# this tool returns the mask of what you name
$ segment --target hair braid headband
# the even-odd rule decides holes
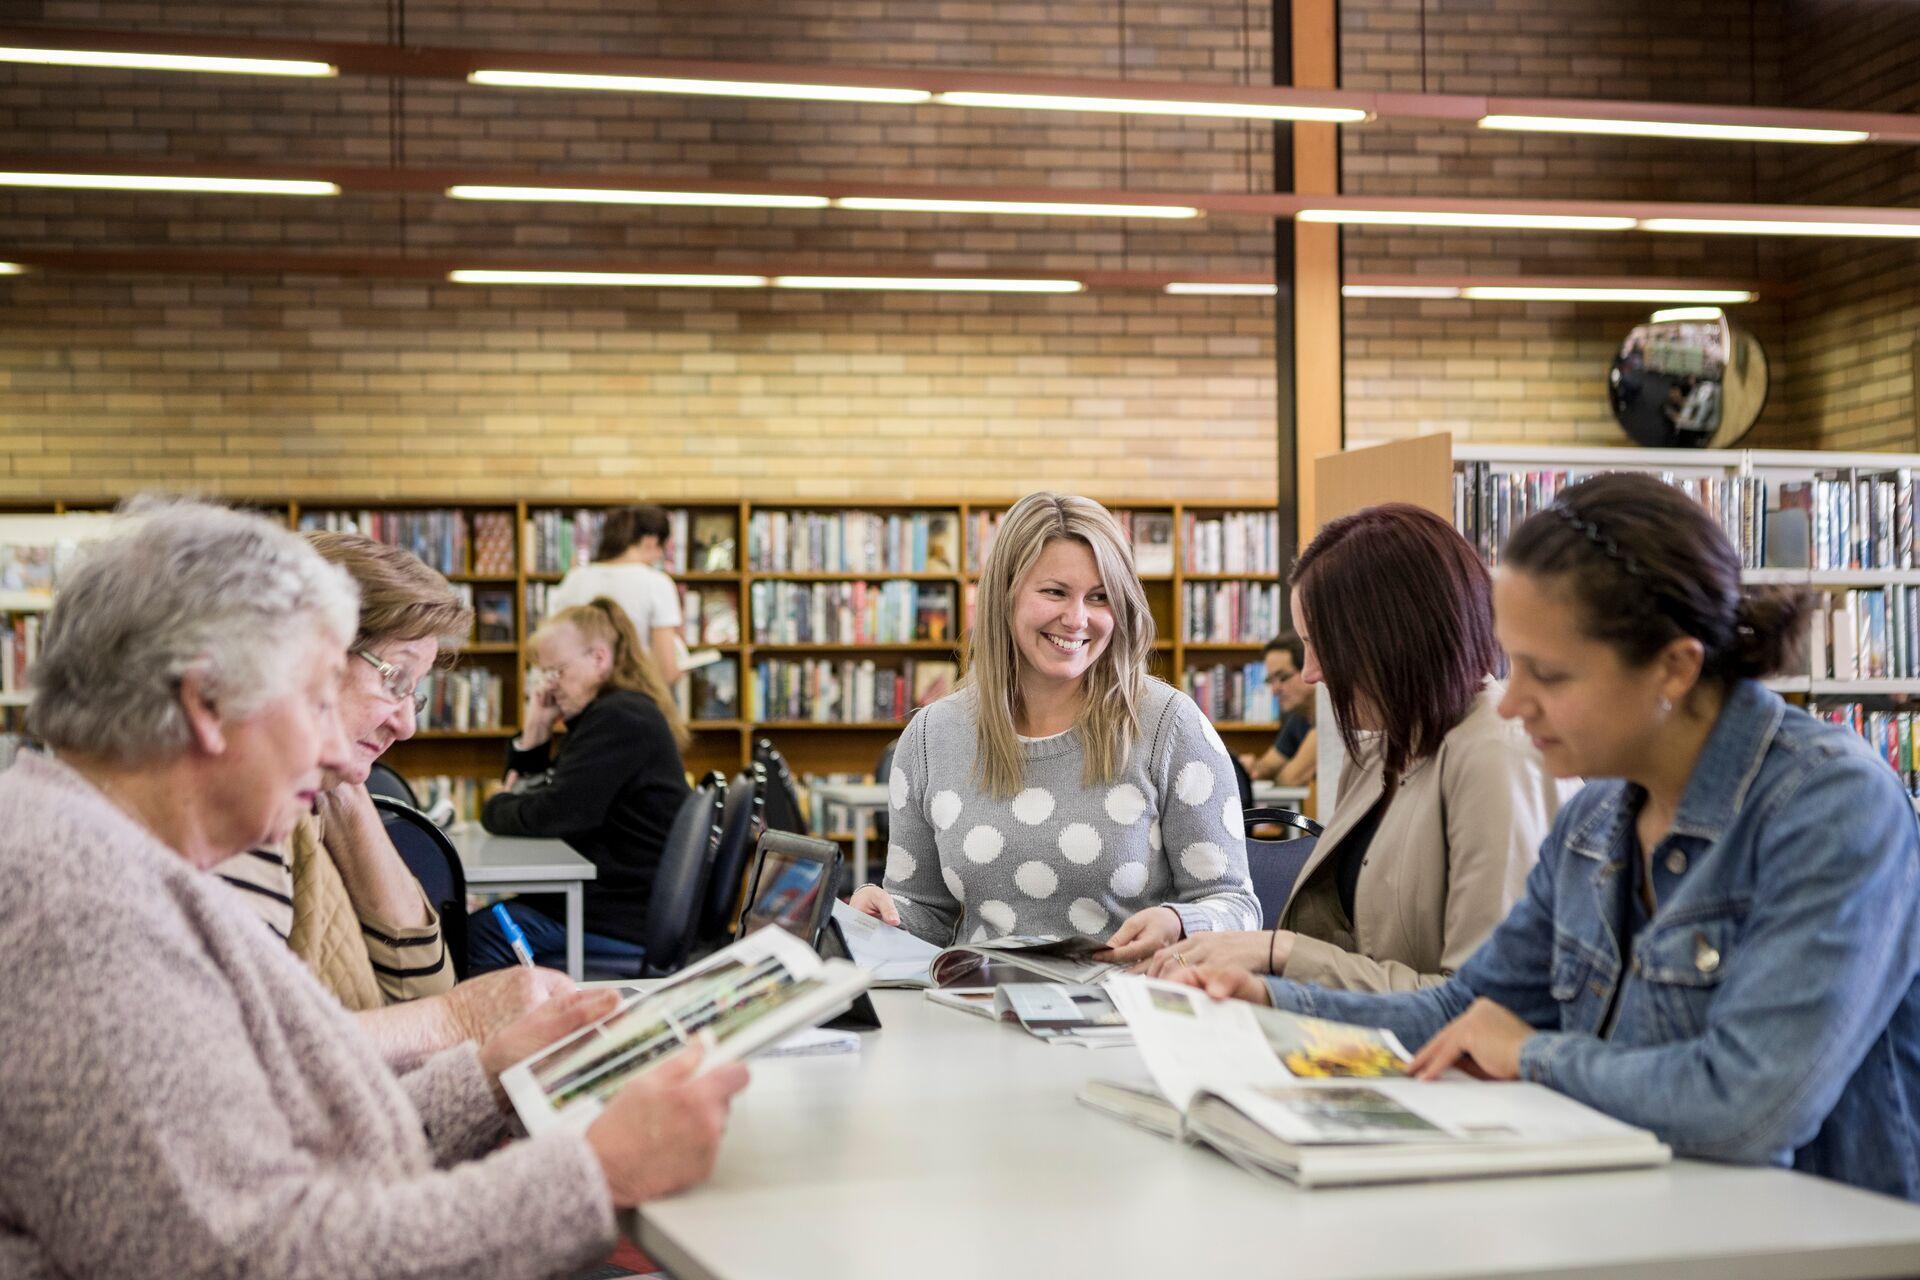
[[[1634,557],[1622,550],[1614,538],[1603,531],[1594,523],[1581,517],[1569,507],[1557,501],[1544,509],[1559,518],[1584,537],[1630,576],[1644,580],[1646,576],[1642,566]]]

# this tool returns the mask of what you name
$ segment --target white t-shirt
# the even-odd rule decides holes
[[[549,616],[565,608],[590,604],[597,596],[611,597],[628,615],[643,646],[651,643],[651,628],[664,627],[681,628],[682,614],[676,587],[670,576],[647,565],[636,564],[592,564],[571,569],[549,596]]]

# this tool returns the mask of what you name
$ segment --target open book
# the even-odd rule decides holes
[[[933,985],[929,970],[940,949],[905,930],[885,923],[853,908],[843,901],[836,900],[832,906],[832,919],[839,928],[852,962],[867,971],[875,988],[927,988]]]
[[[1238,1001],[1216,1002],[1193,988],[1123,975],[1106,988],[1130,1026],[1159,1096],[1158,1104],[1144,1085],[1089,1084],[1080,1101],[1160,1133],[1207,1143],[1243,1167],[1315,1186],[1646,1166],[1667,1162],[1671,1151],[1652,1134],[1612,1119],[1540,1085],[1473,1081],[1463,1076],[1427,1083],[1407,1078],[1405,1048],[1386,1032],[1266,1010]]]
[[[1009,969],[1057,983],[1093,986],[1129,966],[1093,960],[1092,955],[1105,949],[1105,941],[1090,937],[1055,937],[1012,935],[1002,938],[952,946],[938,953],[930,967],[932,984],[943,987],[963,984],[980,985],[984,970],[986,982],[993,982],[995,973],[1004,975]]]
[[[868,985],[867,974],[845,961],[822,960],[807,944],[778,928],[763,929],[689,967],[649,992],[626,995],[613,1012],[502,1073],[501,1084],[530,1134],[587,1127],[625,1083],[694,1042],[705,1046],[704,1069],[741,1059],[802,1029],[813,1027],[844,1011]]]

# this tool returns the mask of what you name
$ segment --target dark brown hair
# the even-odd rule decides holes
[[[1503,657],[1492,632],[1490,575],[1470,545],[1441,517],[1421,507],[1396,503],[1367,508],[1327,523],[1297,559],[1291,575],[1345,749],[1356,759],[1361,755],[1355,712],[1364,700],[1380,728],[1379,757],[1390,784],[1412,764],[1436,753],[1444,736],[1464,718],[1487,677],[1504,671]]]
[[[1291,656],[1296,673],[1304,668],[1304,643],[1297,633],[1289,629],[1278,634],[1265,645],[1263,653],[1284,652]]]
[[[1522,523],[1505,546],[1504,564],[1545,580],[1568,594],[1579,611],[1586,634],[1615,648],[1629,665],[1644,666],[1676,638],[1693,637],[1704,646],[1703,677],[1725,682],[1765,676],[1781,669],[1798,651],[1810,610],[1811,592],[1798,589],[1761,589],[1742,595],[1740,557],[1720,527],[1700,504],[1676,488],[1646,473],[1612,473],[1594,477],[1565,489],[1552,505]]]
[[[606,513],[593,559],[600,561],[616,558],[645,537],[653,536],[663,547],[671,534],[668,514],[661,507],[644,505],[615,508]]]

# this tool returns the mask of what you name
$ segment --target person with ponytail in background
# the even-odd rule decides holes
[[[1447,983],[1396,995],[1340,992],[1205,964],[1170,976],[1208,990],[1345,1022],[1387,1027],[1417,1051],[1412,1070],[1428,1080],[1456,1064],[1481,1078],[1533,1080],[1658,1136],[1682,1156],[1794,1168],[1911,1200],[1920,1194],[1920,832],[1898,778],[1860,737],[1787,705],[1759,681],[1786,664],[1807,618],[1806,593],[1762,589],[1743,597],[1740,558],[1709,513],[1681,492],[1647,475],[1607,474],[1571,487],[1513,534],[1495,588],[1496,630],[1512,664],[1500,711],[1522,725],[1555,776],[1592,779],[1560,812],[1518,905]]]
[[[482,810],[483,827],[495,834],[563,839],[598,868],[597,878],[585,886],[584,953],[590,968],[597,957],[627,966],[644,954],[639,942],[651,886],[668,832],[689,791],[681,753],[690,738],[673,698],[623,609],[606,596],[562,610],[547,618],[531,639],[538,666],[530,672],[522,733],[510,746],[506,790],[490,798]],[[565,956],[564,912],[559,897],[521,896],[506,905],[541,965],[561,967]],[[518,961],[490,909],[470,916],[469,937],[473,973],[512,966]],[[550,759],[553,729],[564,720],[568,734],[556,759]]]

